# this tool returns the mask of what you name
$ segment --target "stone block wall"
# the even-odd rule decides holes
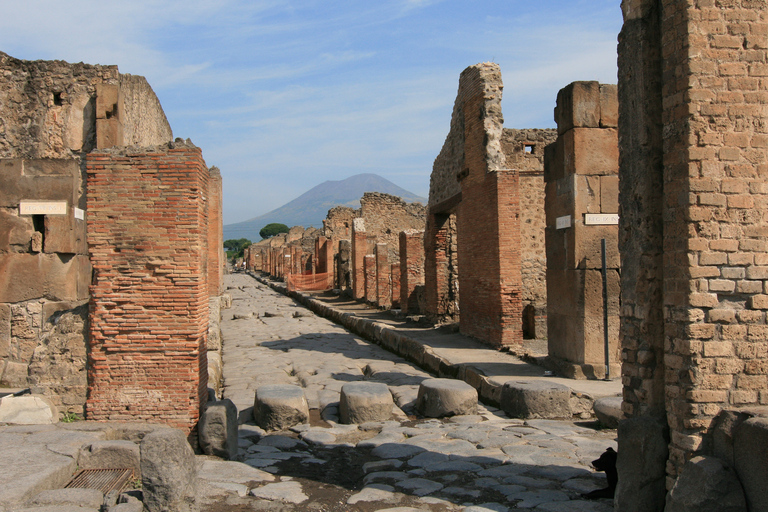
[[[352,231],[350,266],[350,271],[352,283],[352,294],[355,299],[362,299],[366,297],[365,284],[365,257],[368,253],[367,235],[365,227],[365,221],[361,218],[355,218],[353,222]]]
[[[138,150],[95,153],[88,158],[88,243],[94,274],[91,288],[89,386],[86,408],[88,418],[96,420],[138,420],[159,421],[190,432],[197,423],[200,407],[207,399],[206,335],[208,324],[208,192],[210,176],[199,149],[191,143],[177,143]]]
[[[548,351],[550,360],[565,375],[580,378],[603,378],[605,373],[604,314],[602,276],[601,240],[606,239],[610,373],[615,376],[619,371],[619,282],[620,266],[618,248],[618,168],[617,95],[616,86],[589,82],[575,82],[560,90],[554,115],[559,127],[557,141],[548,147],[545,160],[546,202],[547,295]]]
[[[519,176],[519,187],[521,246],[522,304],[530,320],[523,320],[523,334],[525,338],[547,338],[547,316],[545,228],[546,224],[545,205],[544,162],[545,147],[557,139],[557,131],[553,129],[505,129],[502,134],[502,148],[506,157],[507,167],[518,170]]]
[[[768,6],[763,2],[667,1],[636,0],[623,2],[624,25],[619,45],[619,88],[621,111],[621,205],[622,295],[622,340],[624,411],[629,416],[655,415],[664,418],[670,433],[667,489],[671,486],[683,466],[693,455],[712,453],[712,430],[722,409],[768,405],[768,293],[768,225],[765,218],[768,139],[766,96],[768,69]]]
[[[375,302],[378,307],[387,309],[392,306],[392,287],[391,282],[392,278],[391,269],[391,265],[388,258],[389,250],[387,244],[381,243],[377,243],[374,250],[376,278],[376,297]]]

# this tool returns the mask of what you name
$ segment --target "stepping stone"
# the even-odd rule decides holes
[[[596,400],[593,405],[593,409],[596,416],[600,423],[608,428],[618,428],[618,423],[623,417],[623,413],[621,406],[623,401],[623,397],[603,397]]]
[[[529,418],[571,418],[570,398],[571,392],[567,386],[551,382],[541,381],[507,381],[502,388],[501,399],[501,407],[504,412],[511,417],[528,419]]]
[[[418,392],[417,401],[417,409],[423,416],[435,418],[462,415],[473,415],[477,413],[477,390],[462,380],[437,378],[439,379],[427,379],[421,382]]]
[[[342,386],[341,390],[339,410],[341,422],[347,424],[389,420],[391,416],[394,403],[387,384],[372,382],[350,382]]]
[[[307,401],[302,388],[292,385],[278,384],[259,386],[256,391],[253,412],[255,423],[266,430],[285,430],[295,425],[308,422],[309,416],[309,410]]]
[[[214,455],[229,460],[235,460],[238,450],[238,431],[237,408],[231,400],[227,399],[221,401],[209,402],[203,413],[198,425],[199,441],[202,452],[208,455]]]

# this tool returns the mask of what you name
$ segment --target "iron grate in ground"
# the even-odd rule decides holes
[[[83,469],[77,472],[70,481],[66,484],[65,488],[78,488],[97,489],[106,494],[111,491],[115,490],[119,492],[123,491],[133,479],[134,474],[133,469],[127,468],[121,468],[119,469]]]

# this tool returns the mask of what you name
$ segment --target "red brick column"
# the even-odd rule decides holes
[[[394,263],[390,265],[391,280],[390,278],[391,288],[391,308],[400,308],[400,263]]]
[[[414,293],[417,286],[424,285],[425,260],[424,245],[424,231],[409,230],[401,232],[399,236],[400,263],[399,274],[399,300],[401,309],[405,312],[418,312],[418,305]]]
[[[200,405],[207,399],[206,331],[208,326],[207,239],[207,211],[204,197],[209,186],[209,174],[198,148],[187,145],[173,149],[161,147],[145,152],[124,155],[95,153],[88,156],[87,222],[88,242],[94,274],[91,290],[90,318],[89,389],[85,411],[89,420],[160,421],[191,432],[198,421]]]
[[[222,179],[220,171],[216,166],[209,169],[210,177],[208,192],[208,283],[210,296],[219,296],[223,291],[223,272],[225,263],[223,253],[222,192]]]
[[[364,275],[365,297],[365,301],[372,304],[376,302],[377,294],[376,263],[376,257],[371,254],[364,256]]]
[[[364,258],[367,253],[367,237],[364,222],[361,218],[353,219],[351,247],[351,272],[353,296],[356,299],[361,299],[366,297],[365,277],[365,262]]]
[[[391,298],[392,294],[391,281],[391,266],[388,259],[388,249],[387,244],[376,244],[375,249],[376,275],[376,303],[379,307],[386,308],[391,307]]]

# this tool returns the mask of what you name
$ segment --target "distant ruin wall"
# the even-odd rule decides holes
[[[72,64],[62,61],[28,61],[16,59],[0,52],[0,158],[71,158],[73,153],[88,152],[96,147],[96,87],[105,84],[112,85],[120,91],[124,111],[118,113],[123,129],[124,144],[151,145],[167,142],[172,139],[171,129],[156,96],[143,77],[119,74],[117,66],[90,65],[81,63]]]
[[[91,290],[89,375],[89,390],[86,410],[88,419],[160,421],[190,432],[197,423],[201,404],[207,401],[206,335],[209,316],[207,272],[207,193],[209,185],[209,173],[199,149],[188,143],[177,142],[168,145],[129,151],[113,151],[91,154],[88,160],[88,243],[94,274]]]

